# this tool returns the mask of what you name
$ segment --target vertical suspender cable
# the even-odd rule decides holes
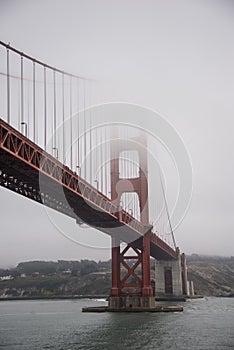
[[[127,144],[127,134],[124,140],[124,148],[125,152],[126,166],[126,171],[125,178],[128,178],[129,177],[128,170],[129,164],[128,159]]]
[[[54,114],[53,131],[53,139],[54,141],[53,146],[57,153],[57,157],[58,156],[57,143],[57,117],[56,112],[57,114],[56,105],[56,73],[57,72],[53,71],[53,77],[54,93]]]
[[[102,165],[103,159],[103,148],[102,150],[103,144],[103,137],[102,132],[103,134],[103,130],[101,127],[100,140],[100,153],[101,151],[100,158],[100,167],[101,183],[100,190],[103,194],[103,165],[102,167],[103,163]]]
[[[77,79],[77,163],[78,169],[79,171],[80,163],[80,159],[79,155],[80,149],[80,127],[79,112],[80,114],[79,107],[79,79]],[[80,175],[80,170],[79,173]]]
[[[46,152],[47,136],[47,90],[46,83],[47,85],[46,78],[46,68],[44,65],[44,149]]]
[[[73,124],[72,117],[73,119],[72,112],[72,77],[70,77],[70,148],[71,152],[70,159],[70,167],[72,171],[73,165],[73,144],[72,146],[73,140],[73,132],[72,127],[73,129]]]
[[[124,147],[123,148],[123,152],[119,153],[119,157],[120,155],[122,159],[121,162],[123,165],[122,164],[122,169],[123,173],[122,176],[125,180],[127,177],[127,160],[125,146],[126,141],[125,136],[125,132],[122,140],[122,142]],[[119,139],[119,143],[121,142]]]
[[[161,211],[159,219],[159,230],[161,235],[163,235],[162,219],[162,211]]]
[[[111,179],[110,181],[111,177],[111,149],[110,132],[110,128],[111,127],[107,126],[107,139],[108,155],[108,180],[107,178],[108,191],[107,196],[110,197],[111,185]]]
[[[127,161],[126,144],[126,129],[124,133],[123,131],[123,135],[124,135],[122,140],[119,139],[119,143],[121,143],[122,142],[124,147],[123,148],[122,150],[120,147],[120,151],[124,151],[118,154],[121,156],[122,153],[122,155],[124,167],[124,171],[123,176],[126,180],[128,176],[127,171],[128,164]],[[124,192],[123,197],[124,210],[126,210],[127,202],[127,193],[125,193]]]
[[[132,177],[131,176],[131,165],[130,152],[128,148],[127,152],[127,157],[128,171],[128,178]],[[127,146],[128,147],[128,143],[126,140]]]
[[[86,139],[87,135],[86,130],[86,115],[85,110],[86,106],[85,95],[86,91],[85,80],[84,81],[84,127],[83,125],[84,129],[84,133],[83,131],[84,137],[84,162],[83,160],[84,168],[84,177],[86,181],[86,157],[85,159],[86,155]]]
[[[20,121],[21,117],[21,113],[20,108],[21,108],[20,103],[20,96],[21,94],[20,89],[21,91],[20,86],[20,80],[18,80],[18,129],[20,132],[20,125],[21,125]]]
[[[94,172],[95,174],[95,179],[97,178],[98,162],[99,164],[98,159],[98,147],[99,149],[98,142],[98,126],[96,122],[95,125],[95,141],[94,139],[95,143],[95,168]]]
[[[92,111],[92,123],[93,127],[92,138],[92,148],[93,146],[92,159],[93,164],[92,167],[92,180],[93,182],[96,178],[97,166],[97,155],[96,157],[97,151],[97,140],[96,142],[97,126],[96,120],[97,118],[96,109]],[[95,105],[96,101],[95,102],[96,93],[94,97],[94,95],[93,91],[97,91],[96,90],[96,89],[94,90],[94,87],[92,83],[92,105]]]
[[[165,205],[166,211],[167,216],[170,227],[172,238],[174,246],[175,250],[176,248],[176,244],[173,230],[170,218],[169,210],[168,206],[165,192],[164,187],[162,182],[161,171],[160,173],[160,181],[162,189]]]
[[[105,132],[105,141],[104,139],[105,145],[105,154],[104,161],[105,177],[105,195],[108,196],[108,192],[107,179],[107,172],[108,156],[107,141],[107,130],[106,125],[104,130]]]
[[[106,176],[106,196],[109,197],[109,150],[108,133],[108,126],[106,126],[105,129],[105,133],[106,137],[105,135],[106,152],[105,164]]]
[[[7,47],[7,122],[10,123],[10,69],[9,54],[9,50]]]
[[[90,151],[89,149],[90,157],[90,183],[92,183],[92,114],[91,103],[92,91],[91,86],[90,84],[90,89],[89,93],[90,99],[89,114],[90,118],[90,130],[89,134],[90,140]]]
[[[136,198],[137,194],[135,193],[133,197],[133,215],[136,219],[137,218],[136,205]]]
[[[103,192],[105,195],[106,187],[106,174],[105,167],[106,155],[106,151],[105,136],[105,126],[103,126],[103,142],[102,140],[103,146],[103,162],[102,166],[103,170]]]
[[[130,160],[130,176],[132,179],[133,175],[133,166],[134,160],[132,157]]]
[[[162,209],[160,217],[160,230],[162,237],[164,237],[163,228],[164,230],[163,225],[163,206]]]
[[[65,104],[64,87],[64,72],[62,75],[62,147],[63,161],[64,166],[65,164]]]
[[[24,77],[23,64],[23,56],[21,56],[21,124],[24,120],[24,86],[23,81]]]
[[[75,101],[76,99],[76,104],[74,116],[74,125],[75,123],[74,130],[75,134],[74,139],[74,151],[75,167],[75,171],[78,171],[79,174],[78,161],[78,138],[79,120],[78,103],[77,84],[76,86],[76,90],[75,94],[76,96]]]
[[[131,168],[130,175],[131,179],[133,176],[133,170],[134,158],[131,158],[130,161]],[[132,153],[132,155],[133,155],[133,154]]]
[[[27,80],[25,85],[27,86],[27,125],[30,126],[30,113],[31,115],[30,110],[30,90],[29,81],[28,83]],[[28,138],[30,134],[29,131],[30,131],[28,127],[28,136],[27,134]]]
[[[129,177],[128,169],[129,165],[128,157],[127,144],[127,132],[126,130],[126,135],[124,141],[125,154],[126,162],[126,171],[125,178],[128,179]],[[126,207],[127,203],[127,199],[126,197],[128,196],[125,196],[125,209]]]
[[[79,121],[80,125],[80,137],[79,148],[79,152],[80,168],[79,167],[80,172],[80,176],[82,176],[84,177],[83,173],[84,173],[83,155],[84,138],[83,127],[83,123],[84,119],[82,114],[81,113]],[[80,103],[80,107],[82,111],[83,104],[82,87],[82,85],[80,85]],[[84,110],[81,112],[84,113]],[[82,115],[82,119],[81,117]]]
[[[126,135],[124,139],[124,143],[125,157],[125,163],[126,169],[125,178],[127,179],[129,178],[128,167],[129,169],[129,164],[127,148],[127,130],[125,130],[125,135]],[[127,191],[124,195],[124,208],[127,212],[128,207],[127,209],[128,203],[128,195]]]
[[[35,61],[33,61],[33,141],[36,142],[37,142],[36,137],[36,127],[37,129],[36,122],[36,85],[35,80],[36,82],[35,71]]]
[[[133,216],[136,218],[137,217],[136,212],[136,195],[134,195],[133,202]]]

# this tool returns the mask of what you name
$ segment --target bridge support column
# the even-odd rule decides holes
[[[128,244],[121,253],[117,240],[112,239],[112,284],[111,295],[109,299],[109,309],[121,310],[132,309],[148,309],[155,308],[155,300],[150,282],[150,231],[148,231],[142,239],[142,245],[141,249],[135,247],[134,243]]]
[[[142,259],[142,296],[144,297],[148,297],[153,295],[153,292],[150,281],[150,231],[149,231],[144,235],[143,240]]]
[[[112,237],[112,283],[111,296],[117,296],[117,298],[120,294],[120,242],[118,238],[116,238]]]
[[[156,279],[155,285],[156,297],[160,298],[161,297],[182,297],[183,295],[187,295],[187,270],[185,262],[185,258],[184,254],[180,255],[179,251],[178,249],[177,260],[173,260],[165,261],[164,260],[156,261],[155,268],[155,281]]]

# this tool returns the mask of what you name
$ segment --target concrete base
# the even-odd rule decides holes
[[[185,299],[201,299],[205,297],[202,295],[191,295],[193,296],[190,295],[185,297],[187,298]]]
[[[109,303],[108,307],[111,309],[120,310],[124,309],[149,308],[147,309],[155,308],[155,300],[154,296],[110,296],[109,299]]]
[[[82,308],[82,312],[94,312],[98,313],[107,312],[181,312],[183,311],[183,307],[179,306],[157,306],[153,308],[143,308],[137,307],[139,308],[132,308],[112,309],[109,307],[104,307],[86,307]]]
[[[183,295],[182,284],[182,279],[181,264],[180,255],[177,260],[163,261],[164,260],[156,261],[155,268],[155,292],[156,298],[169,297],[179,297]],[[166,289],[166,279],[165,274],[166,270],[171,270],[172,279],[171,284],[171,292],[167,292]]]
[[[187,298],[186,296],[164,296],[162,297],[156,297],[155,300],[160,302],[164,301],[171,302],[186,302]]]

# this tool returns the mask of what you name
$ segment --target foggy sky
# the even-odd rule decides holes
[[[23,51],[48,63],[68,71],[95,79],[100,83],[100,90],[95,98],[99,102],[123,101],[140,105],[158,111],[174,128],[182,138],[190,156],[193,169],[193,195],[187,215],[175,233],[177,242],[183,252],[190,253],[234,255],[234,190],[232,183],[234,176],[233,156],[234,142],[233,134],[234,86],[234,5],[232,1],[171,1],[167,0],[151,1],[112,0],[100,1],[58,1],[0,0],[0,36],[2,40]],[[0,188],[0,210],[1,220],[0,243],[0,266],[11,266],[20,261],[42,259],[50,260],[65,259],[86,259],[102,260],[110,258],[109,237],[90,229],[78,229],[81,244],[76,244],[61,234],[51,222],[45,210],[41,205]],[[68,233],[74,229],[74,221],[60,214],[54,213],[67,227]],[[88,248],[91,242],[100,248]]]

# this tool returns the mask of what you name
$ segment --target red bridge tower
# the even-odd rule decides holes
[[[120,240],[116,237],[112,237],[112,285],[111,294],[109,302],[109,308],[114,309],[143,307],[150,308],[155,307],[155,301],[152,288],[150,282],[150,233],[152,227],[149,224],[148,192],[147,165],[147,146],[145,137],[142,134],[141,137],[133,138],[123,142],[117,139],[112,141],[111,154],[111,197],[113,202],[120,207],[122,193],[136,193],[139,200],[139,204],[141,221],[145,226],[145,233],[141,240],[141,244],[136,246],[135,241],[129,242],[123,250],[120,249]],[[139,162],[139,173],[137,177],[131,178],[120,178],[120,166],[121,152],[137,151]]]

